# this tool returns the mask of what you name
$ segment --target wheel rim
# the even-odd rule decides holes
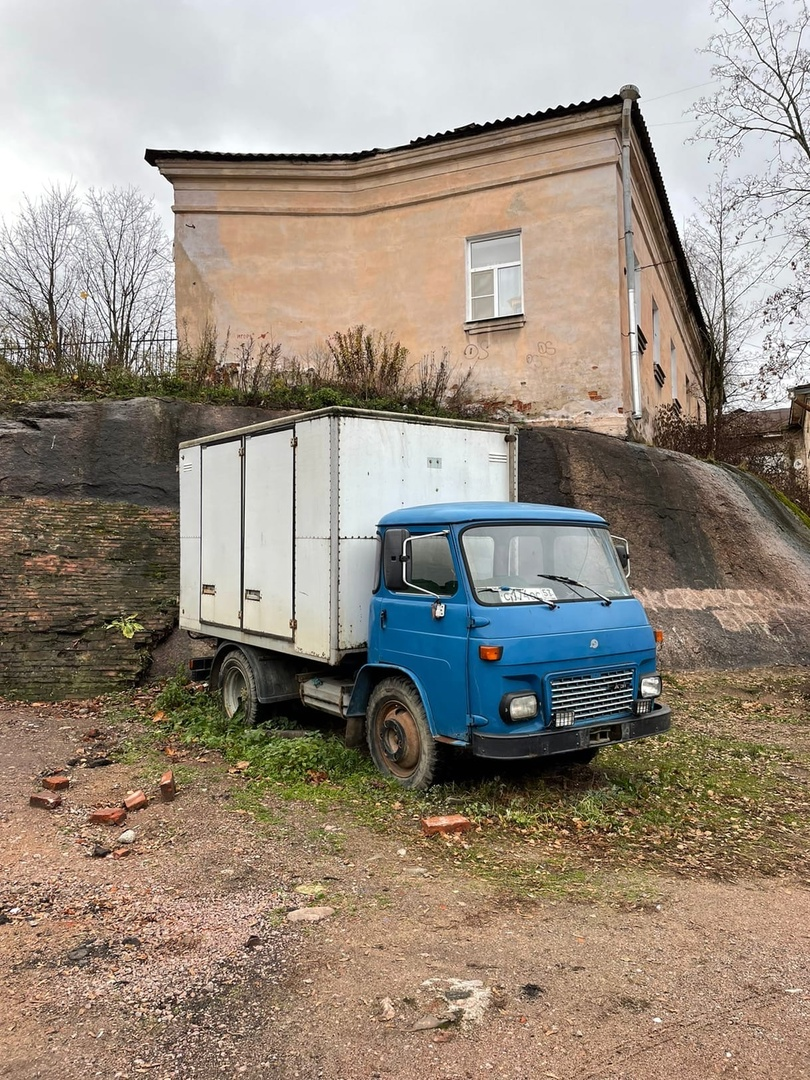
[[[242,671],[234,667],[227,671],[223,680],[223,686],[222,690],[224,707],[227,715],[230,719],[236,714],[240,707],[244,707],[248,690],[247,681]]]
[[[384,707],[377,721],[377,740],[387,767],[393,775],[404,778],[410,776],[418,765],[421,754],[421,742],[417,725],[410,711],[399,702],[391,702]]]

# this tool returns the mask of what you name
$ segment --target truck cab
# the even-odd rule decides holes
[[[605,520],[582,510],[522,503],[466,502],[404,508],[385,515],[379,522],[379,564],[370,605],[367,660],[355,682],[348,714],[364,712],[369,749],[377,767],[406,786],[425,787],[436,778],[446,746],[462,747],[483,758],[507,760],[558,757],[561,762],[588,761],[603,747],[663,732],[670,726],[670,709],[658,701],[662,687],[656,664],[656,641],[643,609],[626,584],[627,545],[611,537]]]

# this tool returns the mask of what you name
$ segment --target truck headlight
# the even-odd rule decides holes
[[[507,694],[501,699],[499,710],[502,718],[506,721],[519,721],[531,719],[538,715],[538,701],[536,695],[532,693],[519,692]]]
[[[659,675],[643,676],[640,682],[640,697],[645,698],[654,698],[660,696],[662,692],[662,681]]]

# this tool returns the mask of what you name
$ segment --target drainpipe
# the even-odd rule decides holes
[[[638,340],[637,330],[638,322],[637,305],[638,299],[635,294],[634,240],[631,195],[630,149],[631,139],[631,117],[632,103],[640,97],[638,87],[630,84],[622,87],[619,93],[623,100],[622,115],[622,164],[623,214],[628,307],[632,419],[637,421],[642,418]]]

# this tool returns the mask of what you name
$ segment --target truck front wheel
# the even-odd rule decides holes
[[[219,671],[218,684],[222,694],[223,707],[227,716],[232,719],[238,714],[247,726],[255,726],[259,719],[261,707],[258,699],[256,681],[250,662],[239,649],[234,649],[223,658]]]
[[[380,772],[393,778],[404,787],[423,791],[438,779],[441,748],[435,741],[430,730],[421,697],[412,683],[404,677],[389,677],[381,681],[370,694],[367,710],[367,738],[371,757]]]

